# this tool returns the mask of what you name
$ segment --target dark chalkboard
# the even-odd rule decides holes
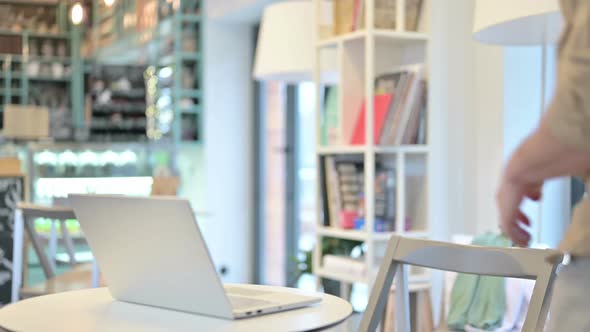
[[[18,202],[24,198],[24,177],[0,177],[0,304],[5,304],[10,303],[11,297],[11,292],[13,249],[13,239],[14,217]]]

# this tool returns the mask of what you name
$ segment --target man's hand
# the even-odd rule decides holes
[[[537,202],[541,197],[541,191],[542,183],[537,185],[529,186],[525,186],[517,184],[504,177],[497,194],[497,203],[500,215],[500,228],[504,235],[508,236],[516,245],[525,247],[529,244],[531,237],[529,233],[522,228],[523,225],[530,226],[530,220],[520,209],[520,205],[525,197]]]

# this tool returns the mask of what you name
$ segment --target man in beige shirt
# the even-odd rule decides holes
[[[537,200],[541,197],[541,188],[544,181],[555,177],[577,175],[584,177],[587,186],[590,185],[590,0],[561,0],[561,7],[565,22],[565,27],[559,44],[557,72],[557,86],[553,100],[539,126],[519,147],[511,158],[505,170],[497,196],[497,200],[501,218],[500,227],[517,245],[526,246],[530,240],[530,235],[520,226],[529,224],[529,219],[520,209],[521,202],[526,198]],[[552,301],[550,331],[590,331],[590,200],[586,198],[575,208],[572,223],[560,245],[560,249],[572,255],[572,262],[562,270],[558,277]],[[552,222],[566,222],[561,219]]]

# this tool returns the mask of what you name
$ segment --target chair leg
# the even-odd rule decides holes
[[[98,264],[95,258],[92,263],[92,287],[95,288],[99,287],[100,285],[100,272]]]
[[[19,293],[23,283],[23,267],[26,263],[23,256],[24,246],[24,230],[23,219],[21,210],[16,210],[15,215],[15,221],[13,233],[13,256],[12,275],[11,302],[15,302],[19,300]]]
[[[74,266],[73,265],[77,264],[73,242],[68,230],[67,229],[65,220],[61,220],[60,223],[62,236],[64,243],[64,245],[68,254],[70,261],[70,265]]]
[[[340,297],[345,300],[348,301],[350,300],[351,286],[352,286],[351,283],[345,282],[340,282]]]
[[[390,290],[386,306],[385,312],[385,316],[383,320],[383,332],[391,332],[395,331],[395,291],[391,290]]]
[[[32,243],[35,251],[37,255],[43,270],[46,278],[47,279],[53,278],[55,275],[55,271],[50,264],[42,245],[40,240],[36,232],[34,224],[34,220],[27,220],[27,218],[24,218],[24,225],[30,240]]]
[[[417,292],[416,296],[417,318],[416,327],[416,331],[421,332],[432,332],[434,329],[433,315],[430,294],[428,290]]]
[[[51,264],[53,269],[56,270],[56,259],[58,244],[57,225],[57,221],[55,220],[51,220],[50,232],[49,236],[48,249],[48,258]]]
[[[380,267],[379,271],[372,289],[368,304],[360,325],[359,331],[364,332],[372,332],[376,330],[380,322],[382,321],[387,300],[392,283],[397,269],[398,263],[394,261],[394,256],[398,241],[394,236],[389,242],[384,260]]]
[[[549,309],[551,300],[553,284],[554,284],[556,265],[550,274],[539,276],[538,277],[535,283],[532,296],[529,305],[529,309],[527,313],[527,318],[525,321],[525,325],[522,330],[524,332],[540,332],[544,331],[544,327]],[[532,317],[536,317],[536,320],[530,319]]]
[[[398,268],[398,272],[396,278],[396,289],[395,294],[396,302],[396,306],[398,313],[395,320],[396,326],[396,332],[407,332],[411,331],[411,327],[409,311],[409,299],[408,278],[408,274],[407,267],[399,263]]]

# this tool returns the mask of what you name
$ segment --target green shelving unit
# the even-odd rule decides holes
[[[83,95],[78,90],[83,88],[82,72],[78,66],[81,62],[80,53],[80,32],[79,27],[71,25],[68,21],[68,5],[64,2],[52,5],[45,5],[54,11],[54,20],[58,31],[44,32],[24,29],[20,31],[16,31],[0,28],[0,37],[6,42],[5,47],[0,48],[0,119],[2,118],[3,104],[19,104],[23,105],[36,104],[43,104],[39,98],[32,98],[34,91],[46,90],[48,88],[59,87],[60,91],[65,91],[64,97],[68,98],[66,105],[71,113],[71,120],[69,126],[75,125],[81,116],[83,117]],[[15,2],[13,9],[18,12],[20,4]]]
[[[153,14],[156,24],[139,32],[137,28],[125,27],[125,17],[141,10],[133,0],[118,0],[113,7],[107,7],[100,2],[94,2],[93,10],[96,50],[93,54],[93,60],[97,62],[112,63],[114,58],[121,64],[144,64],[149,68],[153,68],[153,75],[158,81],[152,105],[148,104],[147,116],[153,118],[151,131],[147,133],[149,140],[167,140],[175,143],[188,142],[199,142],[202,138],[203,99],[202,86],[202,0],[181,0],[177,2],[178,8],[173,8],[173,1],[158,0],[158,9]],[[165,72],[171,73],[165,79],[160,75]]]
[[[180,9],[173,12],[171,16],[164,18],[164,22],[171,19],[172,52],[160,54],[159,58],[158,69],[171,68],[173,73],[169,89],[162,89],[160,93],[168,93],[172,101],[173,119],[171,129],[172,138],[175,142],[198,141],[202,139],[202,107],[203,103],[202,84],[202,46],[201,1],[195,0],[181,0]],[[194,136],[189,133],[193,127],[195,131]],[[165,0],[160,0],[161,5],[165,3]]]

